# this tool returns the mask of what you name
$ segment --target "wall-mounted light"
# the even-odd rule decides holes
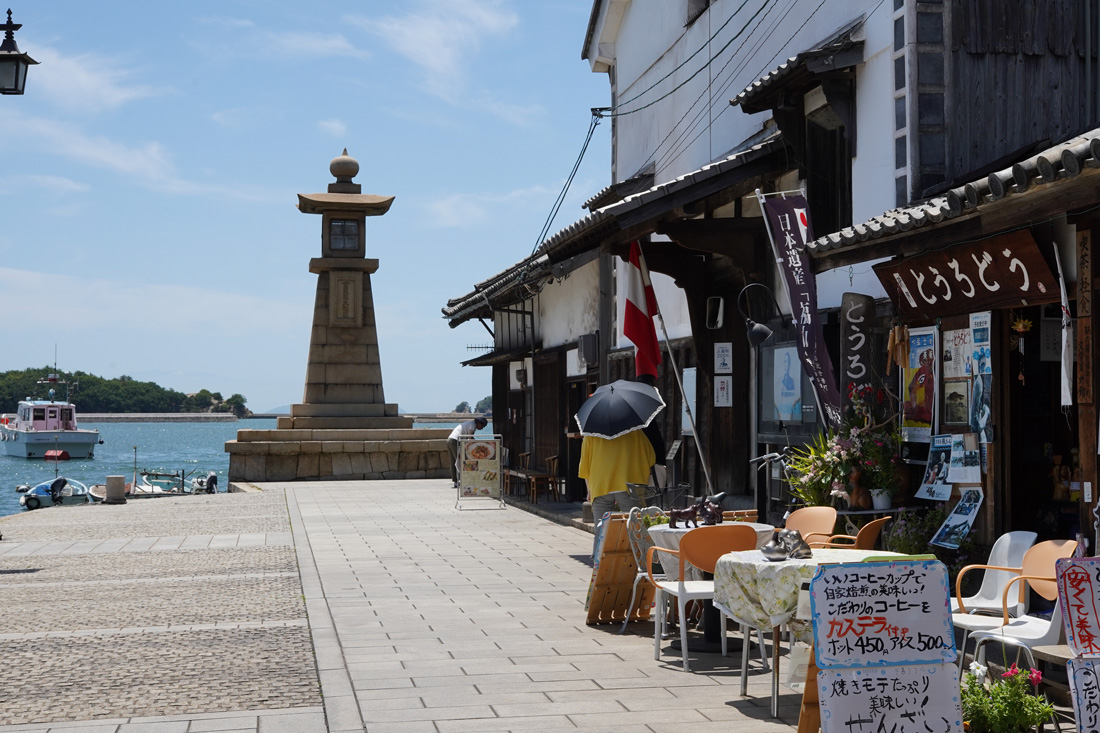
[[[526,368],[522,368],[516,370],[515,374],[517,382],[521,388],[526,387],[528,374]]]
[[[771,297],[777,311],[782,317],[782,312],[773,292],[766,286],[760,283],[749,283],[739,292],[737,300],[738,310],[746,325],[748,341],[752,347],[757,347],[769,338],[773,333],[771,329],[762,323],[756,323],[750,318],[742,304],[745,295],[749,288],[756,287],[764,289]]]

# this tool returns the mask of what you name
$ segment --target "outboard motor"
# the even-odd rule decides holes
[[[54,505],[58,505],[62,503],[62,492],[67,483],[67,479],[63,477],[58,477],[50,486],[50,493],[51,499]]]

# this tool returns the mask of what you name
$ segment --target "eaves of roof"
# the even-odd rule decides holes
[[[518,347],[514,348],[493,350],[469,360],[462,362],[462,366],[489,366],[514,360],[531,355],[531,351],[530,347]]]
[[[502,302],[516,302],[515,289],[522,285],[549,275],[551,266],[599,246],[610,236],[621,230],[623,218],[656,215],[675,207],[680,200],[700,200],[726,185],[726,179],[748,164],[758,161],[783,148],[785,144],[779,132],[769,132],[766,137],[752,146],[686,174],[596,210],[572,223],[546,239],[531,256],[475,286],[471,293],[449,300],[442,313],[453,328],[472,318],[491,317],[492,305]],[[668,206],[660,206],[665,200]]]
[[[1026,197],[1055,186],[1068,184],[1087,170],[1100,168],[1100,127],[1052,147],[990,175],[950,190],[945,194],[915,205],[887,211],[864,222],[818,238],[805,244],[805,251],[813,258],[833,257],[839,253],[943,222],[972,217],[1009,198]]]

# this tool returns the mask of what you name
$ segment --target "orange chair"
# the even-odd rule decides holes
[[[1076,540],[1051,540],[1035,544],[1026,552],[1019,568],[984,565],[966,566],[959,574],[956,581],[956,598],[961,612],[951,614],[952,623],[964,632],[958,653],[959,667],[961,672],[968,639],[976,640],[974,657],[979,660],[979,651],[984,644],[994,641],[1015,646],[1026,655],[1031,666],[1036,666],[1030,647],[1061,644],[1062,626],[1061,615],[1057,602],[1049,619],[1026,615],[1011,619],[1009,609],[1023,602],[1027,587],[1049,601],[1057,601],[1056,563],[1058,559],[1072,556],[1077,546]],[[964,573],[975,568],[1006,571],[1014,574],[1004,588],[1002,596],[1002,617],[968,614],[961,595],[961,578]],[[1018,583],[1017,596],[1010,601],[1010,591]]]
[[[839,534],[828,537],[827,541],[821,541],[809,543],[812,548],[841,548],[865,550],[873,550],[885,523],[889,522],[892,517],[884,517],[870,522],[860,528],[856,536]]]
[[[824,506],[814,506],[797,509],[788,516],[784,528],[798,530],[803,538],[807,543],[820,542],[827,542],[832,537],[837,517],[837,511],[834,507]]]
[[[678,551],[655,546],[648,549],[646,557],[647,576],[656,590],[655,604],[657,611],[654,627],[654,659],[660,660],[660,641],[665,632],[666,612],[666,597],[670,595],[676,597],[680,622],[681,648],[684,670],[689,671],[686,606],[689,601],[714,599],[714,580],[686,580],[686,566],[691,565],[706,573],[713,573],[718,558],[729,552],[755,549],[757,538],[755,529],[740,522],[701,527],[687,532],[680,541]],[[679,581],[661,580],[653,574],[653,559],[656,552],[677,556],[679,564]],[[723,637],[725,629],[725,615],[721,614]]]

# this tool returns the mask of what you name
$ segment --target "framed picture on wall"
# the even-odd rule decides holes
[[[970,387],[971,381],[969,377],[945,379],[943,385],[944,399],[943,420],[946,425],[968,425],[969,421]]]

